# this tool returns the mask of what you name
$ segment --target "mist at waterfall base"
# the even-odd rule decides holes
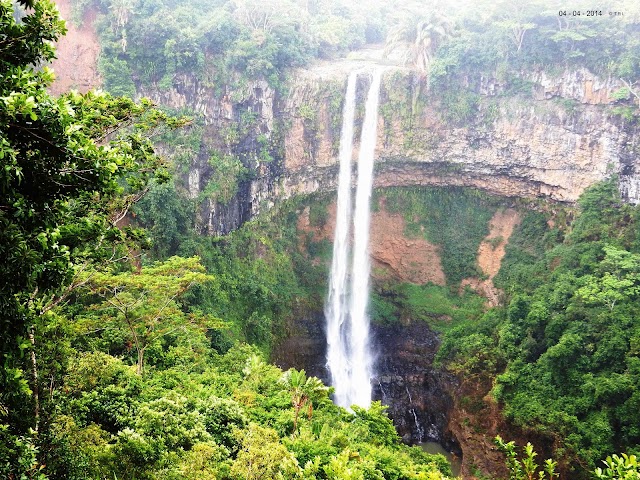
[[[372,74],[372,80],[367,97],[359,151],[357,183],[353,213],[351,197],[351,163],[353,152],[353,137],[356,102],[356,83],[359,72],[353,72],[349,75],[345,100],[339,154],[340,169],[339,173],[336,224],[329,289],[325,307],[327,338],[327,366],[330,372],[332,385],[335,389],[334,400],[337,405],[350,408],[353,404],[367,409],[371,403],[371,383],[373,359],[370,349],[368,314],[370,264],[369,253],[370,203],[373,180],[373,166],[377,133],[378,101],[382,70],[377,68]],[[349,251],[350,225],[353,217],[353,248]]]

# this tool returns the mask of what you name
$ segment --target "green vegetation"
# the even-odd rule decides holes
[[[162,338],[178,330],[198,326],[203,329],[206,324],[200,316],[188,315],[179,308],[178,299],[188,291],[191,286],[213,280],[213,277],[205,275],[204,268],[200,265],[197,257],[186,259],[178,257],[173,257],[167,261],[148,267],[142,267],[133,274],[127,271],[114,274],[110,272],[91,272],[80,275],[78,280],[88,288],[90,295],[96,297],[100,302],[91,306],[91,313],[78,317],[76,326],[87,331],[105,331],[116,332],[127,329],[126,342],[134,348],[137,355],[136,368],[139,375],[143,372],[145,352]],[[117,340],[122,340],[118,335]]]
[[[498,447],[506,456],[506,464],[509,469],[509,480],[531,480],[535,478],[552,480],[560,478],[559,474],[555,471],[558,463],[550,459],[545,460],[544,465],[540,470],[535,460],[537,454],[530,442],[522,450],[523,455],[520,459],[517,451],[517,447],[514,442],[504,442],[501,437],[497,436],[494,441]],[[602,461],[606,468],[597,467],[593,472],[595,478],[602,480],[634,480],[640,478],[640,467],[636,455],[628,455],[623,453],[621,456],[614,454]]]
[[[209,158],[209,165],[214,169],[212,174],[201,193],[201,197],[207,198],[213,202],[224,205],[231,201],[235,196],[238,190],[239,184],[246,175],[248,170],[243,165],[238,158],[230,155],[221,155],[216,152]]]
[[[387,56],[397,50],[401,51],[403,55],[403,63],[411,66],[424,73],[428,73],[436,51],[452,34],[453,27],[452,20],[436,9],[427,9],[421,8],[417,11],[407,8],[402,11],[402,18],[389,30],[386,42],[386,50]]]
[[[506,455],[506,462],[510,475],[510,480],[530,480],[537,478],[540,480],[553,480],[559,478],[555,471],[557,463],[550,459],[546,460],[543,468],[538,471],[539,465],[535,462],[536,453],[532,444],[528,443],[523,449],[523,458],[519,460],[515,443],[512,441],[507,443],[503,441],[501,437],[497,435],[495,442],[501,452]]]
[[[37,433],[46,425],[45,411],[48,400],[44,395],[50,368],[56,370],[56,358],[38,359],[34,349],[39,348],[39,330],[57,306],[67,301],[79,285],[76,275],[91,268],[94,263],[110,263],[131,245],[144,243],[142,232],[129,227],[117,228],[131,206],[146,190],[152,179],[166,181],[167,171],[160,159],[154,155],[148,135],[161,131],[165,126],[174,127],[185,122],[169,119],[146,101],[136,104],[132,100],[95,92],[82,95],[74,92],[54,99],[45,91],[54,78],[50,70],[36,67],[52,59],[54,53],[51,43],[66,31],[53,2],[44,1],[4,2],[0,4],[0,158],[0,186],[2,193],[0,204],[0,325],[0,459],[0,476],[7,478],[40,477],[35,464]]]
[[[366,6],[338,0],[328,0],[302,3],[289,0],[269,0],[260,2],[216,0],[163,1],[107,0],[103,1],[84,1],[77,3],[76,7],[80,12],[89,8],[100,13],[98,22],[102,47],[101,68],[107,89],[115,93],[129,94],[133,77],[137,85],[152,86],[162,89],[170,89],[181,74],[194,75],[223,94],[224,85],[240,87],[250,80],[266,79],[273,87],[281,87],[287,69],[304,65],[314,57],[330,58],[371,41],[379,41],[383,38],[382,20],[389,7],[378,1]]]
[[[246,223],[238,230],[223,238],[198,235],[189,225],[188,219],[193,218],[192,204],[188,202],[172,188],[164,186],[153,188],[148,196],[135,209],[140,224],[147,228],[152,245],[148,255],[142,259],[165,259],[173,255],[200,257],[203,264],[215,277],[212,281],[192,289],[185,298],[190,307],[228,322],[234,338],[246,341],[259,346],[268,357],[275,340],[284,335],[285,325],[292,317],[294,304],[322,302],[318,288],[326,283],[326,271],[323,265],[311,266],[298,247],[297,218],[298,202],[291,202],[277,207],[264,216]]]
[[[405,478],[409,479],[444,478],[451,471],[442,457],[423,454],[419,449],[401,444],[390,421],[378,403],[367,410],[357,409],[351,414],[335,406],[328,398],[328,390],[314,377],[308,378],[303,371],[290,370],[285,372],[262,361],[254,348],[244,345],[234,346],[222,355],[212,350],[205,332],[175,332],[157,345],[143,377],[125,362],[101,351],[76,352],[70,361],[55,400],[57,412],[52,418],[43,458],[49,478],[81,479],[90,478],[150,479],[183,478],[203,479],[293,478]]]
[[[621,456],[615,455],[609,456],[603,462],[607,468],[603,469],[599,467],[594,471],[597,478],[602,480],[607,479],[616,479],[631,480],[640,478],[640,465],[635,455],[622,454]]]
[[[392,189],[384,193],[388,211],[392,213],[401,213],[407,222],[406,234],[410,236],[423,236],[430,242],[440,247],[443,269],[449,285],[458,285],[463,278],[478,276],[479,272],[476,263],[477,251],[482,240],[488,233],[488,224],[496,208],[495,199],[478,191],[453,187],[445,189],[441,188],[419,187],[415,188]]]
[[[578,68],[585,67],[597,73],[629,79],[636,78],[639,72],[637,4],[627,1],[613,1],[601,10],[593,10],[585,5],[569,7],[560,3],[537,0],[519,4],[504,0],[495,2],[483,1],[452,13],[458,29],[437,51],[431,70],[433,82],[445,84],[459,73],[485,71],[509,83],[517,77],[516,72],[542,68],[559,72],[566,68]],[[627,13],[611,19],[610,11]],[[582,15],[572,15],[572,10],[582,10]],[[558,12],[570,10],[566,16]],[[585,10],[591,10],[589,16]]]
[[[479,319],[484,312],[484,305],[485,299],[467,289],[460,294],[453,292],[450,288],[431,284],[419,285],[408,283],[394,284],[390,283],[376,286],[372,301],[372,321],[382,323],[391,323],[405,319],[426,321],[435,330],[441,332],[447,331],[461,324],[465,324],[469,321]]]
[[[503,406],[505,417],[526,431],[535,432],[554,444],[556,456],[564,469],[577,469],[572,475],[583,476],[585,467],[592,471],[597,461],[614,452],[636,453],[640,441],[638,391],[640,384],[637,340],[640,336],[637,298],[640,291],[640,244],[638,240],[638,207],[620,204],[614,180],[590,188],[579,200],[580,212],[566,235],[549,228],[542,215],[533,213],[525,217],[507,248],[507,255],[500,274],[500,284],[508,290],[509,298],[505,306],[488,312],[481,320],[447,332],[439,356],[458,371],[469,370],[485,376],[497,375],[493,395]]]

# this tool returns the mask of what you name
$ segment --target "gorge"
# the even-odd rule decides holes
[[[258,405],[269,426],[295,447],[300,463],[309,459],[307,438],[330,438],[331,449],[350,445],[343,435],[330,436],[312,418],[314,405],[297,395],[296,384],[314,376],[335,387],[334,400],[361,421],[362,407],[377,411],[381,400],[405,443],[436,441],[463,459],[462,478],[508,475],[490,439],[505,432],[520,443],[532,440],[544,456],[571,451],[562,473],[570,472],[635,442],[638,433],[626,422],[638,401],[626,376],[636,368],[633,358],[609,369],[608,364],[636,354],[638,343],[620,335],[616,321],[633,337],[633,288],[636,283],[634,258],[636,213],[630,207],[640,202],[640,127],[620,76],[574,64],[457,69],[436,64],[430,74],[385,57],[382,45],[367,45],[342,58],[318,59],[277,78],[224,69],[210,50],[204,57],[209,69],[178,68],[154,80],[152,67],[126,76],[138,96],[146,96],[174,113],[188,113],[193,123],[181,133],[164,133],[158,148],[172,163],[175,182],[154,186],[125,221],[148,228],[153,243],[136,268],[175,255],[198,255],[215,279],[191,292],[179,308],[193,316],[209,314],[208,347],[214,360],[226,363],[240,383],[235,389],[214,381],[224,409],[239,426],[248,420],[236,411]],[[57,88],[95,86],[99,76],[95,65],[83,65],[90,74],[83,79],[79,69],[66,69],[74,48],[60,49]],[[163,346],[150,347],[147,361],[159,371],[189,350],[170,334]],[[127,359],[133,343],[107,330],[103,339],[81,334],[107,351]],[[275,387],[259,380],[278,376],[252,353],[257,352],[293,374],[271,383],[294,393],[291,402],[282,391],[266,401],[262,398]],[[564,395],[554,413],[531,392],[522,394],[524,386]],[[85,12],[83,45],[98,45],[92,20],[101,15],[95,6]],[[117,25],[117,41],[103,42],[126,65],[126,30]],[[103,412],[120,446],[138,420],[119,423]],[[270,413],[277,402],[296,412],[293,420]],[[578,430],[584,443],[561,443]],[[622,282],[611,293],[604,288],[613,276]],[[593,370],[562,375],[591,361]],[[83,51],[87,62],[96,63],[95,50]],[[234,440],[223,438],[230,451],[237,452]],[[609,430],[622,431],[620,439],[608,436]],[[166,401],[178,411],[181,399]],[[240,353],[245,341],[256,349]],[[179,385],[169,374],[160,381]],[[603,344],[617,354],[599,352]],[[585,395],[573,404],[567,397]],[[357,157],[357,179],[351,163]]]

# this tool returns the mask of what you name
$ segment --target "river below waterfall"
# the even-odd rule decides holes
[[[430,454],[442,454],[447,460],[450,463],[452,472],[455,477],[461,476],[460,475],[462,464],[462,458],[455,454],[444,449],[439,443],[435,442],[423,442],[415,444],[420,447],[426,452]]]

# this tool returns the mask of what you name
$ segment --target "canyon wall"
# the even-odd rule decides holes
[[[436,93],[428,91],[411,72],[391,70],[386,74],[382,96],[378,148],[378,186],[445,183],[474,185],[507,196],[545,196],[562,201],[575,201],[585,187],[613,172],[620,174],[623,194],[634,202],[640,200],[637,189],[638,130],[615,118],[610,111],[611,93],[621,86],[616,81],[599,79],[585,70],[549,77],[542,73],[525,76],[528,85],[518,93],[507,92],[505,85],[495,80],[464,78],[462,82],[464,94],[477,94],[477,107],[462,120],[454,119]],[[285,140],[285,168],[287,175],[284,191],[313,189],[313,178],[320,178],[317,172],[335,165],[327,145],[335,144],[335,129],[327,122],[328,98],[318,104],[318,82],[331,80],[317,76],[316,70],[312,69],[297,76],[288,100],[289,113],[296,105],[312,105],[317,112],[316,135],[320,140],[313,144],[303,142],[308,137],[304,122],[296,121]]]
[[[459,92],[473,103],[461,113],[456,100],[448,102],[412,72],[390,66],[384,77],[379,120],[375,187],[419,185],[453,185],[479,188],[500,196],[540,198],[573,203],[588,186],[613,174],[617,175],[623,200],[635,203],[640,202],[640,129],[615,114],[612,94],[621,86],[614,79],[602,80],[585,70],[566,72],[554,77],[535,72],[522,76],[525,87],[516,92],[509,91],[506,82],[480,77],[462,79]],[[295,196],[335,190],[338,170],[337,160],[343,89],[349,69],[370,67],[372,60],[336,62],[297,72],[290,82],[286,94],[275,92],[265,81],[249,83],[242,92],[230,91],[218,95],[192,78],[178,78],[172,91],[144,90],[145,94],[159,102],[177,108],[190,107],[201,114],[205,125],[205,144],[240,156],[253,175],[239,190],[239,197],[227,205],[203,205],[203,229],[212,234],[226,233],[247,219],[273,206],[277,201]],[[191,192],[198,192],[212,173],[210,166],[201,158],[192,162],[188,184]],[[249,117],[252,123],[231,141],[225,135],[231,126]],[[367,78],[361,75],[358,88],[359,104],[363,104]]]
[[[445,88],[432,85],[428,89],[425,79],[382,58],[382,49],[374,48],[350,55],[349,59],[318,63],[292,74],[284,88],[277,90],[264,81],[229,78],[229,85],[213,85],[192,75],[175,76],[172,88],[139,87],[139,94],[176,110],[194,112],[204,131],[199,154],[192,158],[183,179],[186,192],[195,199],[216,172],[208,160],[212,151],[239,157],[249,173],[240,182],[235,197],[224,202],[203,198],[198,228],[203,234],[224,234],[283,199],[302,194],[334,191],[337,180],[337,155],[344,90],[348,72],[387,63],[381,94],[376,165],[375,187],[418,185],[454,185],[476,187],[501,196],[518,197],[541,197],[562,202],[574,202],[586,187],[616,173],[624,201],[640,203],[640,127],[616,115],[613,94],[622,86],[617,79],[600,78],[585,69],[550,73],[539,71],[520,72],[508,78],[479,74],[459,78]],[[99,83],[96,65],[99,48],[89,11],[81,27],[70,26],[72,33],[58,44],[58,61],[54,63],[58,78],[52,89],[56,93],[73,86],[84,90]],[[358,88],[360,122],[362,116],[367,77],[361,75]],[[69,0],[60,0],[59,5],[67,19],[71,12]]]

